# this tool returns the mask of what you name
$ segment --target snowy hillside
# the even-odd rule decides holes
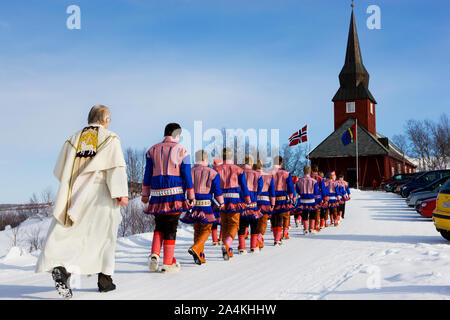
[[[261,253],[234,257],[230,262],[223,261],[220,250],[208,241],[205,251],[207,263],[201,266],[195,265],[187,251],[192,242],[193,234],[192,227],[184,225],[179,229],[175,256],[183,268],[179,274],[164,274],[148,272],[147,259],[150,250],[152,234],[148,233],[119,239],[116,255],[116,273],[113,277],[118,289],[112,293],[100,294],[96,292],[96,276],[81,278],[74,292],[74,299],[446,299],[450,298],[450,244],[437,233],[430,219],[421,218],[414,210],[408,208],[403,200],[396,195],[379,192],[354,192],[352,201],[347,204],[346,218],[339,227],[331,227],[314,236],[303,237],[301,229],[290,229],[291,239],[285,241],[282,247],[274,248],[269,226],[266,236],[266,246]],[[25,249],[14,248],[9,251],[10,239],[8,230],[0,233],[0,299],[59,299],[49,274],[34,274],[35,253],[29,255]],[[39,224],[48,229],[49,221],[27,221],[22,229],[30,229]]]

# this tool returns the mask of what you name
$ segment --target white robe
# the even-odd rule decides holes
[[[90,274],[103,273],[109,275],[114,274],[115,257],[115,249],[118,229],[122,219],[117,198],[128,196],[128,188],[125,161],[118,136],[112,132],[99,125],[97,154],[90,160],[86,161],[76,175],[73,174],[74,164],[80,162],[75,161],[76,150],[81,131],[72,136],[64,145],[57,162],[54,172],[61,184],[58,193],[53,213],[54,219],[49,229],[46,242],[37,263],[36,272],[51,272],[55,266],[64,266],[69,273],[80,274]]]

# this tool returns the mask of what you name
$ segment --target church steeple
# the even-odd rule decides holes
[[[355,20],[353,8],[352,10],[347,45],[345,63],[339,75],[340,88],[332,99],[333,102],[347,100],[366,99],[370,99],[373,103],[377,103],[368,88],[369,86],[369,74],[363,64],[359,41]]]
[[[334,103],[334,116],[335,130],[338,128],[349,118],[357,119],[359,124],[373,134],[376,134],[376,124],[375,109],[376,101],[369,90],[369,74],[363,64],[360,46],[357,31],[353,9],[353,2],[347,45],[345,61],[344,65],[339,75],[340,87],[332,100]]]

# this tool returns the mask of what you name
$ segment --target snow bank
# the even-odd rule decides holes
[[[325,229],[315,236],[304,236],[301,228],[290,228],[290,240],[285,240],[281,247],[274,247],[269,225],[265,238],[265,247],[259,254],[236,255],[229,261],[224,261],[219,247],[213,247],[209,239],[205,247],[206,265],[196,266],[187,251],[192,244],[193,234],[192,226],[181,224],[178,230],[175,257],[181,264],[181,272],[177,274],[152,273],[148,270],[147,259],[151,249],[152,232],[118,239],[116,253],[116,272],[113,277],[118,289],[105,295],[96,293],[96,277],[81,277],[80,286],[74,289],[74,299],[303,299],[450,299],[450,245],[435,229],[431,219],[426,219],[405,205],[404,199],[389,193],[354,190],[352,200],[347,203],[345,218],[340,226]],[[21,248],[7,248],[4,258],[0,258],[0,299],[58,299],[51,277],[47,273],[35,275],[33,265],[37,254],[29,254]],[[5,232],[0,232],[0,246],[9,246],[3,244]],[[35,222],[48,229],[48,221]],[[237,240],[232,245],[236,253]],[[32,223],[23,227],[33,227]]]
[[[0,259],[0,263],[2,264],[18,266],[26,266],[35,265],[36,263],[36,255],[33,255],[28,252],[25,248],[17,247],[12,247],[4,258]]]

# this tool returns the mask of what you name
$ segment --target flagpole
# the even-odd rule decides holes
[[[358,152],[358,137],[359,139],[358,131],[357,126],[358,128],[357,118],[356,120],[355,132],[356,136],[356,180],[357,178],[356,185],[357,189],[359,189],[359,169]]]
[[[310,142],[308,138],[307,143],[307,148],[308,152],[307,150],[308,154],[307,158],[308,160],[308,164],[311,168],[311,161],[309,156],[310,150]]]
[[[308,152],[308,164],[311,168],[311,161],[309,156],[310,150],[310,143],[308,140],[308,148],[307,146]]]

